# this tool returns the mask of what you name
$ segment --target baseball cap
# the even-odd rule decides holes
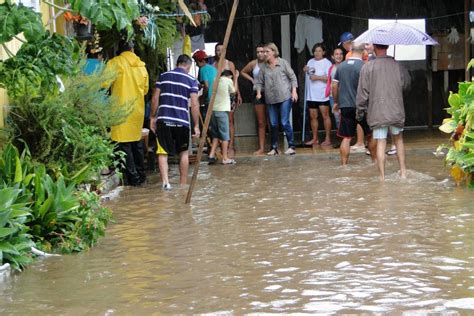
[[[203,50],[199,50],[195,52],[192,56],[192,58],[196,61],[202,61],[208,58],[207,54]]]
[[[353,40],[354,38],[353,34],[349,32],[344,32],[340,37],[340,42],[338,43],[338,47],[339,46],[345,42]]]

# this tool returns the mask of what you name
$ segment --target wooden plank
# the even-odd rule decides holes
[[[192,195],[196,182],[199,170],[200,163],[202,158],[203,150],[204,145],[213,109],[215,101],[217,91],[222,71],[223,71],[225,59],[227,48],[231,33],[236,13],[238,6],[239,0],[234,0],[227,26],[226,31],[224,38],[221,58],[219,59],[217,75],[216,79],[214,80],[211,98],[200,139],[198,152],[197,155],[197,160],[194,169],[193,175],[188,192],[185,203],[188,204],[191,202]]]

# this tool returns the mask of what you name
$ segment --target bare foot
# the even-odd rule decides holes
[[[331,146],[332,144],[330,140],[325,140],[322,144],[321,142],[321,146]]]
[[[305,145],[309,146],[316,145],[319,143],[317,139],[313,139],[307,142],[305,142]]]
[[[406,170],[402,171],[400,169],[399,174],[401,179],[406,179],[407,177],[407,175]]]
[[[255,156],[261,156],[265,155],[265,154],[264,150],[260,149],[256,151],[253,153]]]

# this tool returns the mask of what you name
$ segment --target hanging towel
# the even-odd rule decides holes
[[[186,35],[183,40],[183,49],[182,53],[188,55],[190,58],[192,54],[191,39],[189,35]]]
[[[322,32],[322,23],[321,19],[306,15],[300,14],[297,18],[295,30],[295,41],[294,46],[300,54],[302,52],[306,44],[308,48],[310,54],[312,55],[311,50],[314,44],[319,43],[323,41]]]

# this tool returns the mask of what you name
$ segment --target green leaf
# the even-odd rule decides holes
[[[446,119],[445,121],[439,128],[442,132],[450,134],[451,133],[456,129],[457,125],[456,121],[451,119]]]
[[[470,68],[474,66],[474,59],[470,59],[472,60],[468,63],[466,70],[470,70]]]
[[[0,227],[4,227],[10,219],[12,216],[12,210],[3,210],[1,211],[0,212]]]
[[[22,169],[20,158],[17,155],[16,160],[16,165],[15,172],[14,183],[18,183],[22,181],[23,174]]]
[[[6,237],[10,235],[12,235],[18,230],[15,228],[0,228],[0,239]]]
[[[0,210],[5,210],[9,209],[17,198],[21,190],[9,187],[0,190]]]
[[[21,255],[20,254],[17,250],[13,245],[6,241],[0,241],[0,251],[2,251],[5,255],[5,253],[17,255]]]
[[[49,195],[45,202],[39,207],[38,212],[38,217],[43,218],[44,218],[45,214],[47,214],[51,207],[54,201],[54,197],[53,195]]]
[[[23,32],[24,35],[27,41],[35,41],[43,35],[45,31],[41,20],[41,16],[32,9],[21,5],[13,4],[8,1],[0,4],[0,44],[8,42],[14,38],[14,37]]]

